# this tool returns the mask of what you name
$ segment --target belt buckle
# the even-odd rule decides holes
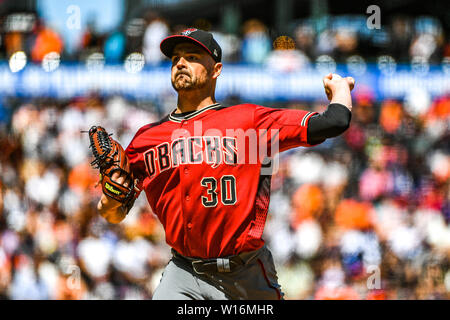
[[[205,262],[201,260],[195,260],[191,262],[193,269],[197,274],[206,274],[206,272],[202,272],[197,270],[196,266],[201,264]]]
[[[223,273],[227,273],[231,272],[231,268],[230,259],[226,258],[217,258],[212,261],[196,260],[192,261],[191,263],[194,270],[197,274],[206,274],[207,272],[208,271],[203,272],[198,270],[198,266],[211,267],[212,267],[213,262],[216,267],[216,272]],[[207,269],[206,267],[205,270]]]

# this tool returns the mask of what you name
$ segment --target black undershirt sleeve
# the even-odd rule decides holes
[[[309,119],[307,131],[307,138],[308,144],[314,145],[322,142],[329,138],[335,137],[343,133],[350,126],[351,116],[351,111],[345,106],[341,104],[335,103],[331,103],[323,113],[315,115]]]

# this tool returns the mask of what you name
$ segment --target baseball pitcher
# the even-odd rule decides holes
[[[167,37],[160,44],[161,51],[172,60],[171,82],[178,95],[177,105],[171,113],[159,121],[141,127],[125,150],[101,127],[93,127],[90,131],[91,146],[94,156],[93,164],[100,169],[103,194],[98,204],[99,213],[109,222],[118,223],[124,219],[141,191],[145,192],[150,206],[164,227],[167,243],[172,249],[172,258],[166,267],[159,285],[153,295],[153,299],[250,299],[255,300],[283,298],[272,257],[262,238],[270,197],[271,168],[277,153],[300,146],[310,147],[343,133],[350,125],[352,102],[350,93],[354,86],[354,80],[330,74],[322,79],[330,103],[325,112],[320,113],[297,110],[277,109],[251,104],[224,106],[215,100],[215,87],[222,70],[221,48],[210,33],[196,29],[187,29],[180,34]]]

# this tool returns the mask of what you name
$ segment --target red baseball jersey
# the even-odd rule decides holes
[[[264,244],[262,237],[269,204],[271,174],[266,170],[271,164],[266,160],[273,159],[275,153],[299,146],[310,146],[307,142],[307,127],[309,118],[316,113],[300,110],[274,109],[251,104],[246,104],[224,107],[219,104],[214,104],[179,118],[170,114],[158,122],[140,128],[126,149],[134,176],[139,179],[139,187],[145,191],[150,206],[161,222],[165,230],[167,243],[178,252],[188,257],[210,258],[223,257],[257,249]]]

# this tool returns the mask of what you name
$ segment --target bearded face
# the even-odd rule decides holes
[[[172,86],[176,91],[200,89],[205,87],[207,83],[207,80],[205,76],[195,74],[185,69],[177,70],[172,78]]]
[[[172,69],[171,80],[173,88],[177,91],[202,89],[212,82],[213,65],[211,62],[211,58],[205,51],[190,43],[184,43],[176,46],[172,58]]]

